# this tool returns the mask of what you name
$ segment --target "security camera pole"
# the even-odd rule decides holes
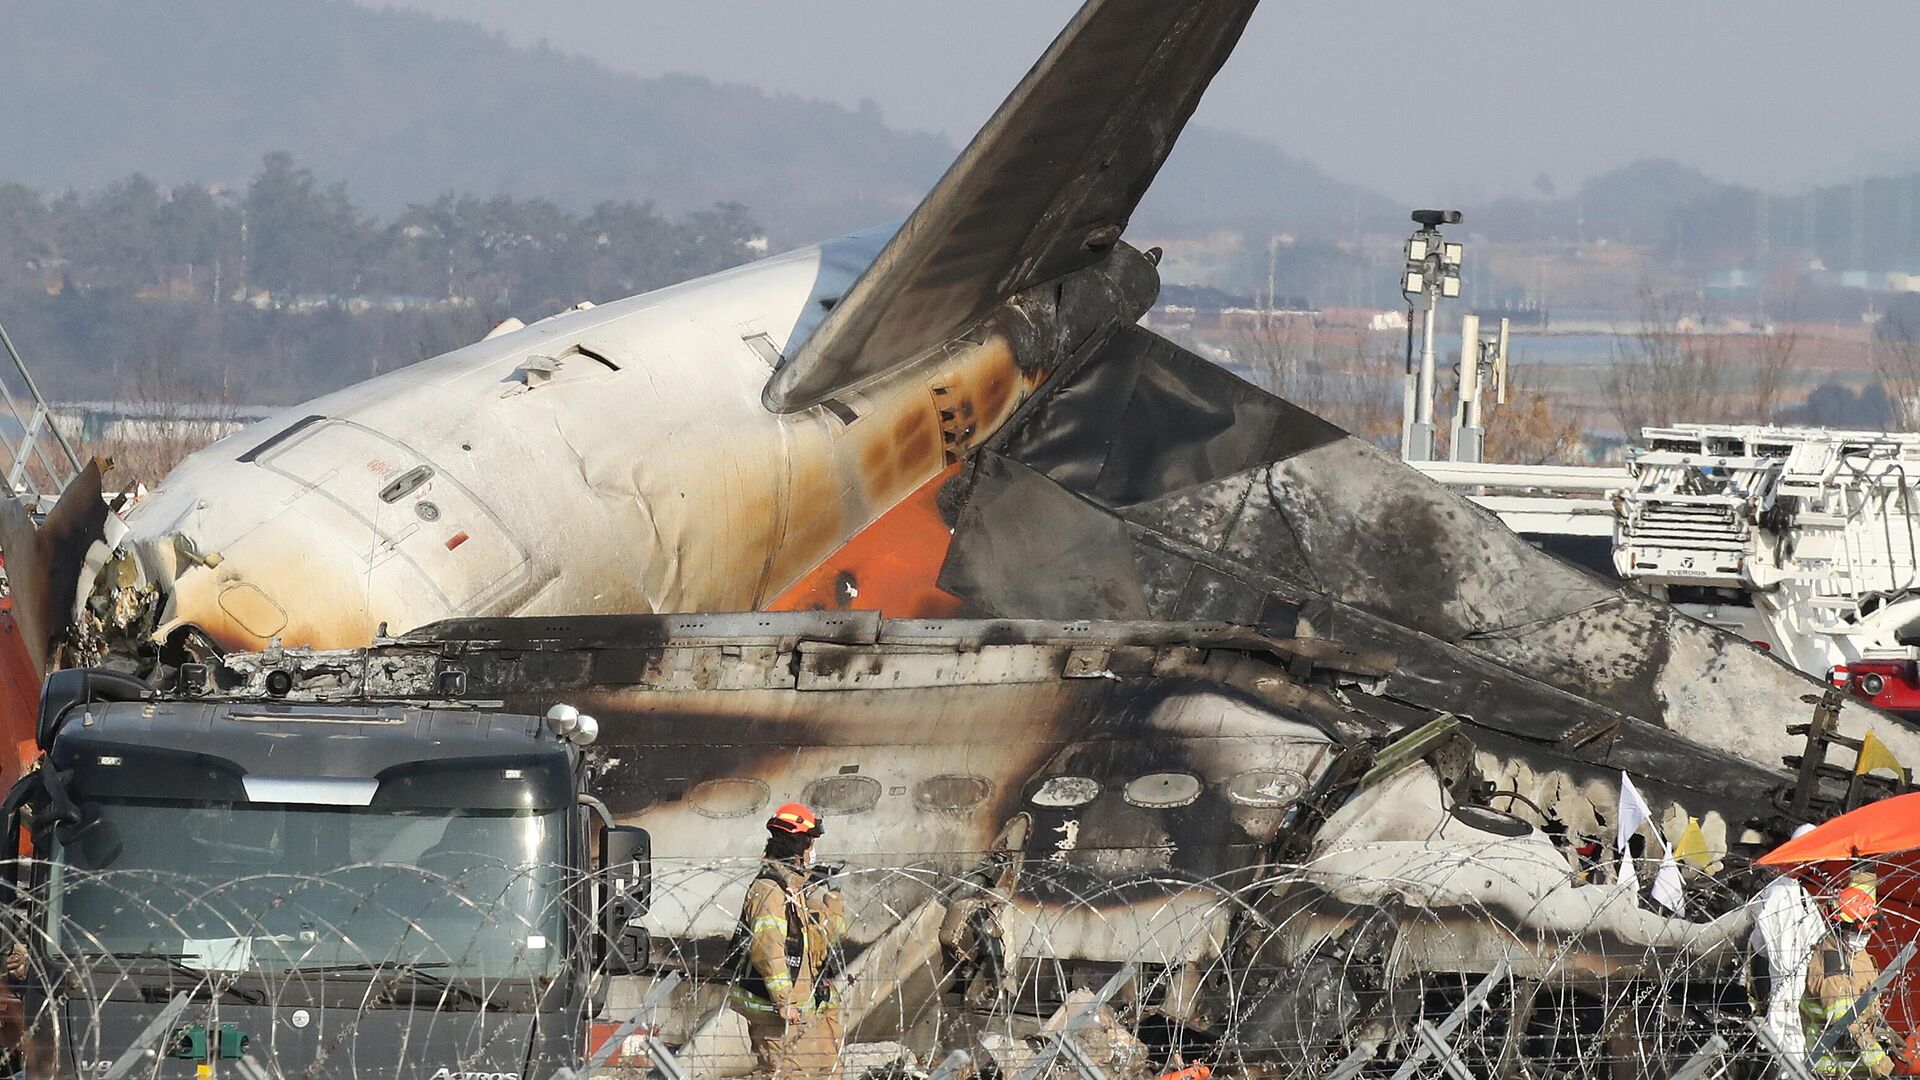
[[[1409,315],[1417,302],[1422,308],[1423,346],[1418,369],[1414,366],[1409,335],[1405,397],[1403,404],[1402,458],[1411,461],[1432,461],[1434,452],[1434,404],[1435,390],[1434,313],[1439,299],[1459,297],[1462,244],[1443,241],[1438,226],[1461,222],[1460,211],[1423,209],[1412,212],[1411,219],[1422,227],[1407,241],[1403,292],[1409,300]]]

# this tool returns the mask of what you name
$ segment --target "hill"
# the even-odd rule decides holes
[[[98,186],[138,169],[163,182],[243,179],[268,152],[282,150],[347,183],[357,202],[383,213],[447,190],[544,196],[576,207],[619,198],[648,199],[670,213],[726,201],[742,202],[782,229],[808,238],[901,216],[945,165],[952,150],[941,137],[890,130],[875,109],[855,110],[686,77],[631,78],[550,50],[517,48],[471,24],[326,0],[179,0],[163,4],[76,0],[29,0],[10,9],[8,32],[0,37],[0,99],[7,100],[5,177],[37,187]]]
[[[165,184],[184,181],[243,182],[269,152],[285,150],[323,176],[343,179],[357,204],[383,215],[446,191],[542,197],[579,210],[608,199],[650,201],[670,215],[737,201],[768,226],[776,247],[804,242],[903,216],[951,159],[956,149],[942,136],[893,130],[875,107],[849,108],[685,76],[638,78],[544,48],[519,48],[469,23],[330,0],[172,0],[163,4],[102,0],[25,0],[10,7],[6,34],[0,36],[0,98],[9,104],[0,131],[9,152],[0,177],[43,189],[98,188],[138,170]],[[1336,181],[1266,143],[1198,130],[1182,142],[1141,222],[1185,229],[1245,224],[1343,236],[1385,200]]]

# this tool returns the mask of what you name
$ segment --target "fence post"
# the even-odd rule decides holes
[[[173,997],[166,1007],[137,1035],[131,1044],[113,1062],[100,1080],[121,1080],[135,1065],[152,1042],[166,1034],[188,1005],[191,995],[191,991],[181,991]]]
[[[1716,1034],[1672,1074],[1671,1080],[1695,1080],[1703,1075],[1712,1066],[1714,1059],[1729,1047],[1723,1036]]]
[[[564,1066],[554,1072],[552,1080],[578,1080],[582,1077],[589,1077],[616,1053],[623,1041],[651,1017],[681,980],[680,972],[673,972],[654,983],[635,1012],[614,1031],[598,1050],[589,1057],[580,1072]],[[650,1028],[643,1037],[652,1069],[668,1080],[688,1080],[688,1075],[683,1066]]]
[[[1357,1045],[1323,1080],[1352,1080],[1374,1059],[1378,1052],[1378,1042],[1363,1042]]]
[[[1072,1041],[1072,1036],[1091,1021],[1097,1013],[1136,973],[1136,965],[1130,961],[1114,973],[1091,1001],[1087,1002],[1048,1037],[1047,1045],[1015,1075],[1014,1080],[1039,1080],[1064,1052],[1075,1067],[1091,1080],[1106,1080],[1103,1073]]]
[[[1476,1080],[1468,1069],[1455,1048],[1448,1044],[1438,1030],[1426,1020],[1422,1019],[1415,1024],[1415,1032],[1430,1054],[1438,1058],[1447,1074],[1454,1080]]]
[[[1792,1080],[1816,1080],[1807,1064],[1809,1059],[1804,1048],[1783,1048],[1759,1017],[1749,1021],[1749,1026],[1757,1035],[1761,1043],[1775,1059],[1784,1074]]]
[[[1437,1026],[1421,1021],[1416,1027],[1416,1032],[1421,1036],[1390,1080],[1409,1080],[1421,1064],[1433,1051],[1433,1045],[1444,1046],[1454,1031],[1464,1023],[1471,1011],[1485,1001],[1511,968],[1512,954],[1502,958],[1486,976],[1471,990],[1457,1007]],[[1443,1057],[1443,1065],[1448,1063]]]

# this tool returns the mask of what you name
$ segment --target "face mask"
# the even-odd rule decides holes
[[[1870,936],[1865,931],[1851,930],[1844,934],[1843,939],[1846,948],[1852,951],[1859,951],[1866,947]]]

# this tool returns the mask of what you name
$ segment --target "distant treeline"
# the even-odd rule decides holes
[[[742,206],[728,203],[670,220],[645,203],[605,202],[581,216],[545,200],[447,194],[381,222],[358,209],[343,184],[325,184],[284,153],[274,153],[243,191],[186,184],[166,190],[138,174],[96,192],[49,195],[20,185],[0,185],[0,320],[12,333],[51,396],[107,399],[165,392],[178,398],[268,402],[293,400],[472,341],[507,314],[531,320],[584,300],[603,302],[726,268],[754,257],[760,230]]]

